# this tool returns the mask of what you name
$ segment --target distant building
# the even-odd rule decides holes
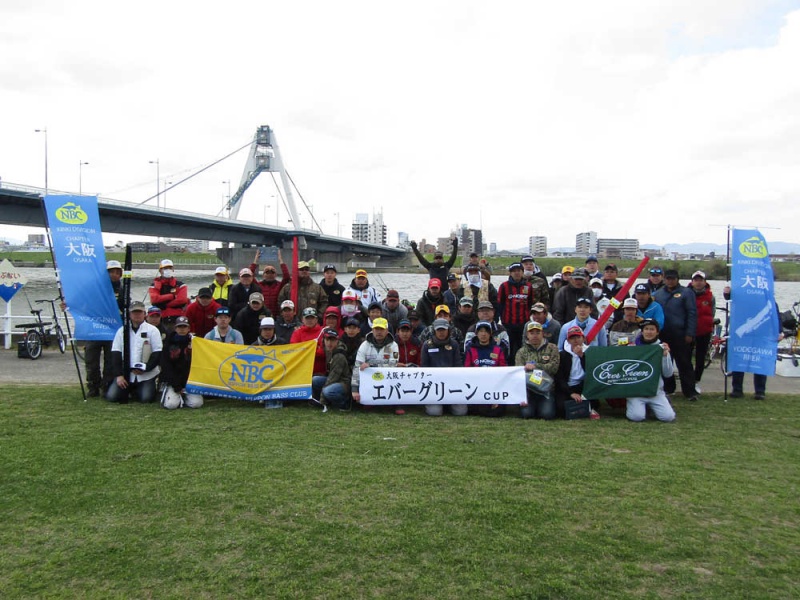
[[[132,242],[128,245],[131,247],[132,252],[145,253],[159,253],[162,251],[160,243],[156,242]]]
[[[482,231],[480,230],[468,228],[466,224],[464,224],[456,235],[458,236],[461,254],[466,257],[473,252],[474,252],[480,255],[484,254],[482,235]]]
[[[209,241],[205,240],[180,240],[166,239],[164,243],[169,246],[188,250],[192,252],[209,252]]]
[[[359,213],[355,215],[355,219],[352,225],[352,238],[357,241],[387,246],[388,236],[387,228],[383,222],[383,217],[382,213],[378,213],[374,214],[372,223],[369,223],[367,214],[363,213]]]
[[[45,242],[45,234],[28,234],[27,239],[27,245],[32,246],[44,246]]]
[[[397,237],[398,235],[398,240],[397,247],[405,249],[408,249],[410,246],[409,234],[406,232],[398,232]]]
[[[497,252],[497,243],[493,242],[489,244],[489,254],[494,256]]]
[[[639,239],[613,238],[599,238],[597,241],[597,255],[606,258],[637,259],[642,256],[639,246]]]
[[[597,232],[591,231],[576,234],[576,254],[581,255],[593,255],[598,253],[598,243]]]
[[[547,236],[531,236],[529,239],[529,252],[532,256],[537,257],[542,257],[547,256]]]

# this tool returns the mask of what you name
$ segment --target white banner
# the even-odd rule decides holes
[[[527,401],[526,392],[525,372],[523,367],[488,367],[484,368],[368,368],[361,372],[359,390],[362,404],[368,405],[461,404],[521,404]]]

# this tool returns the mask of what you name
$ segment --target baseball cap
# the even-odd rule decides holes
[[[147,310],[148,315],[151,314],[161,314],[161,310],[159,307],[155,306],[150,306]]]
[[[367,309],[368,311],[374,309],[382,310],[382,305],[378,302],[374,301],[369,304]]]
[[[480,271],[480,265],[476,264],[469,264],[464,267],[465,272],[466,271]]]
[[[115,269],[122,269],[122,266],[120,262],[116,260],[109,260],[107,263],[106,269],[108,270]]]
[[[281,309],[288,308],[295,308],[295,305],[293,301],[289,300],[286,300],[281,303],[280,307]]]
[[[579,336],[583,337],[584,334],[582,329],[578,326],[573,326],[568,329],[567,333],[567,337],[568,339],[575,336]]]
[[[564,274],[572,274],[574,271],[574,267],[567,265],[562,268],[561,273]]]
[[[547,307],[542,303],[541,302],[537,302],[531,306],[531,312],[545,312],[547,311]]]
[[[334,329],[330,328],[325,328],[322,333],[323,337],[328,338],[337,339],[340,337],[339,336],[338,332]]]
[[[464,296],[466,297],[462,297],[459,301],[459,304],[463,306],[473,306],[473,302],[471,298]]]
[[[260,324],[260,328],[267,328],[269,327],[274,328],[275,326],[275,322],[273,318],[271,317],[265,317],[261,319]]]
[[[555,273],[552,277],[551,281],[560,280],[562,280],[562,274],[560,273]]]
[[[228,269],[224,266],[220,266],[215,269],[215,275],[218,274],[228,275]]]
[[[367,271],[363,269],[358,269],[355,274],[355,277],[367,277]]]
[[[411,329],[411,325],[409,320],[405,319],[398,321],[398,325],[397,327],[398,329],[407,328]]]
[[[449,273],[447,276],[447,281],[453,281],[457,279],[456,275],[453,273]]]
[[[533,329],[543,330],[543,325],[535,321],[529,321],[526,326],[526,331],[529,331]]]
[[[255,301],[262,303],[263,303],[264,299],[263,295],[259,292],[255,292],[249,295],[249,302],[251,303]]]
[[[678,278],[679,274],[677,270],[673,269],[668,269],[664,271],[664,277],[667,278]]]
[[[535,260],[533,256],[529,255],[526,255],[521,258],[520,262],[535,262]]]
[[[304,309],[303,308],[302,315],[303,318],[308,317],[315,317],[317,316],[317,312],[315,308],[312,307],[308,307]]]
[[[476,323],[475,328],[476,333],[480,328],[484,328],[488,329],[491,334],[492,328],[492,324],[486,321],[480,321]]]
[[[585,297],[581,297],[576,300],[576,305],[580,305],[582,304],[591,306],[593,304],[591,300]]]
[[[354,290],[350,289],[346,289],[342,294],[342,301],[349,301],[358,302],[358,294]]]
[[[494,309],[494,305],[489,301],[481,301],[478,306],[478,310],[483,309],[489,308],[490,309]]]
[[[376,328],[388,329],[388,323],[386,319],[384,318],[377,318],[372,321],[372,325],[373,329]]]
[[[212,297],[213,295],[211,289],[208,287],[204,287],[199,289],[197,296],[200,297]]]
[[[598,262],[597,259],[597,257],[593,255],[589,255],[591,256],[588,256],[585,262],[585,264],[588,264],[590,262]]]
[[[602,280],[596,277],[594,278],[592,278],[589,283],[590,286],[597,284],[602,286],[603,284]]]
[[[585,279],[588,275],[588,271],[584,268],[577,268],[579,269],[575,269],[572,273],[572,278],[575,279]]]
[[[646,284],[642,283],[635,285],[634,292],[637,293],[650,293],[650,287]]]
[[[617,265],[613,263],[609,263],[604,267],[604,271],[609,271],[607,270],[616,271],[614,272],[618,271]]]
[[[216,316],[225,315],[230,316],[230,310],[227,306],[223,306],[219,308],[218,308],[216,312]]]
[[[174,323],[175,327],[182,326],[189,326],[189,321],[187,317],[183,316],[179,316],[176,318]]]
[[[643,319],[639,324],[640,329],[643,329],[645,326],[650,325],[654,325],[660,332],[660,328],[657,320],[650,318],[646,318],[648,319]]]
[[[634,308],[638,309],[638,304],[635,298],[627,298],[623,303],[623,308]]]
[[[253,275],[252,271],[248,268],[242,268],[239,272],[239,277],[246,275],[250,275],[251,276]]]
[[[136,311],[140,311],[144,312],[146,309],[144,303],[137,301],[133,301],[135,302],[131,302],[129,309],[130,312]]]
[[[434,330],[447,329],[449,329],[450,325],[448,321],[444,319],[435,319],[433,322],[433,326]]]
[[[354,317],[350,317],[344,320],[343,327],[351,326],[355,326],[360,328],[360,324],[359,320]]]
[[[412,309],[408,312],[408,316],[409,320],[415,319],[418,320],[420,319],[418,311]]]
[[[693,279],[697,277],[699,277],[705,280],[706,278],[706,274],[702,271],[698,270],[693,273],[691,277]]]
[[[661,267],[654,267],[649,270],[650,274],[663,274],[663,271]]]
[[[391,289],[387,291],[386,298],[399,298],[399,294],[397,290],[393,289]]]
[[[434,258],[443,258],[443,252],[439,251],[435,251],[434,254]]]
[[[508,270],[511,271],[515,269],[519,269],[521,270],[523,269],[522,264],[518,262],[513,262],[515,263],[511,263],[508,267]]]
[[[474,251],[469,254],[469,257],[478,257],[478,254]]]
[[[437,278],[430,278],[428,284],[428,288],[436,287],[441,288],[441,281]]]
[[[442,305],[437,305],[435,309],[435,314],[439,314],[438,313],[443,311],[447,313],[448,314],[450,314],[450,307],[444,304],[440,304]]]
[[[160,265],[159,269],[162,269],[168,267],[174,267],[173,261],[169,259],[164,259],[160,261]]]
[[[298,270],[306,269],[310,269],[310,265],[309,262],[305,261],[299,261],[297,265]]]
[[[337,272],[336,266],[333,264],[326,264],[323,269],[323,273],[324,272],[331,270],[335,272]]]

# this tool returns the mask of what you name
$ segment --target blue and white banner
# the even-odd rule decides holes
[[[461,368],[390,368],[374,367],[361,371],[359,390],[361,398],[360,403],[365,405],[432,404],[521,404],[527,402],[525,372],[522,367]]]
[[[75,322],[74,338],[83,340],[106,341],[113,340],[115,333],[122,325],[117,304],[107,270],[96,196],[47,195],[44,200],[57,268],[59,272],[65,301]]]
[[[774,376],[779,332],[779,318],[774,295],[774,283],[767,245],[759,230],[733,229],[731,293],[731,325],[728,344],[728,370],[754,373]]]

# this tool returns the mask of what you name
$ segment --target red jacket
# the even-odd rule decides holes
[[[212,299],[210,303],[204,307],[197,301],[192,302],[185,311],[190,324],[190,331],[195,335],[199,337],[204,337],[216,325],[215,318],[217,309],[222,306]]]
[[[398,344],[399,354],[398,363],[409,364],[414,364],[420,367],[421,353],[421,346],[415,342],[413,337],[407,342],[403,342],[396,338],[396,343]]]
[[[291,344],[312,340],[317,340],[317,347],[315,356],[313,374],[316,375],[325,375],[327,371],[326,359],[324,345],[321,336],[322,326],[318,324],[310,328],[304,325],[296,329],[293,333],[290,339]]]
[[[149,289],[150,301],[152,305],[160,308],[162,312],[162,318],[168,318],[180,316],[184,314],[188,301],[188,290],[186,285],[182,282],[177,280],[174,277],[167,279],[160,277],[155,278]]]
[[[264,296],[264,306],[271,311],[273,316],[278,316],[280,312],[278,301],[278,296],[281,289],[286,285],[291,282],[291,274],[286,264],[282,263],[280,264],[282,275],[282,279],[276,279],[271,282],[265,280],[257,281],[261,288]],[[258,265],[255,263],[251,263],[250,268],[254,275],[254,277],[258,275]]]
[[[714,321],[715,303],[716,301],[713,295],[710,284],[706,284],[706,288],[700,293],[694,292],[696,297],[697,321],[695,336],[699,336],[711,334],[714,328],[713,319]]]

